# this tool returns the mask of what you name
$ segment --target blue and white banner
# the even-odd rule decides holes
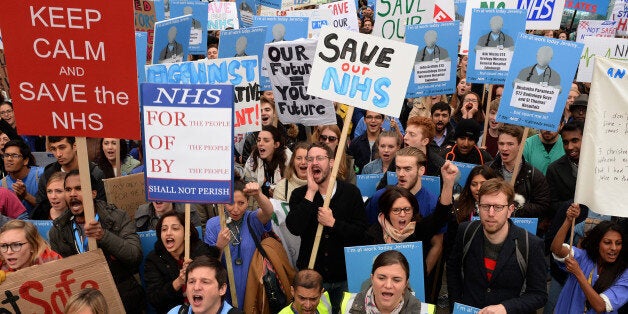
[[[203,55],[207,55],[207,33],[208,11],[208,4],[204,2],[189,0],[171,0],[170,6],[171,10],[171,17],[175,17],[187,15],[192,15],[192,26],[190,32],[189,50],[191,54]]]

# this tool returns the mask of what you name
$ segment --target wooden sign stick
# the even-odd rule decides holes
[[[514,168],[512,177],[510,182],[513,187],[515,186],[516,179],[520,170],[520,165],[522,161],[522,156],[524,148],[524,145],[528,135],[529,131],[529,127],[525,127],[523,133],[522,138],[517,156],[515,162],[515,166]]]
[[[184,260],[186,260],[190,258],[190,233],[191,229],[189,228],[194,228],[194,226],[191,226],[190,219],[190,215],[191,207],[190,203],[185,203],[184,210],[185,208],[185,217],[184,248]]]
[[[86,224],[94,220],[95,215],[94,210],[94,199],[92,195],[92,189],[90,177],[90,170],[87,149],[86,137],[76,137],[77,154],[81,186],[81,193],[83,201],[84,215]],[[88,247],[89,251],[97,249],[97,243],[95,238],[91,237],[87,237],[88,241]]]
[[[569,240],[570,248],[568,256],[570,257],[574,257],[573,256],[571,252],[572,252],[574,236],[575,226],[575,219],[573,219],[571,224],[570,241]]]
[[[483,133],[482,139],[478,146],[480,147],[484,147],[486,143],[486,141],[488,134],[488,129],[490,110],[490,104],[492,100],[492,88],[493,84],[489,85],[488,100],[486,104],[484,124]]]
[[[231,241],[228,242],[223,251],[225,255],[226,266],[228,274],[228,279],[230,288],[230,292],[232,301],[232,306],[238,308],[238,301],[236,291],[234,276],[232,260],[230,249]],[[223,204],[218,204],[218,210],[220,222],[221,230],[228,227],[226,225],[225,208]]]
[[[330,177],[329,184],[325,196],[323,207],[328,209],[329,207],[335,185],[335,183],[341,161],[345,151],[346,144],[351,118],[355,107],[349,105],[344,119],[343,128],[341,134],[334,161],[334,163]],[[318,251],[322,235],[323,226],[319,222],[308,266],[308,268],[313,269]],[[352,171],[352,168],[347,170]]]

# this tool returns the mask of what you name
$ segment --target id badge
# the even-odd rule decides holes
[[[503,48],[503,45],[499,45],[496,47],[500,50],[503,50],[504,46]]]
[[[544,87],[547,87],[548,86],[548,82],[540,82],[540,85]]]
[[[434,58],[433,61],[438,62],[439,60],[439,58]]]

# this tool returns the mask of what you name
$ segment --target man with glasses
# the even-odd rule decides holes
[[[2,156],[4,167],[8,175],[1,180],[1,186],[14,192],[27,210],[29,214],[33,209],[36,203],[35,195],[37,194],[39,177],[43,175],[43,168],[35,166],[35,160],[27,144],[20,140],[11,140],[5,144]]]
[[[484,182],[479,191],[479,201],[480,221],[462,223],[458,229],[454,246],[447,264],[447,284],[450,303],[456,302],[480,308],[482,313],[531,313],[544,306],[547,300],[546,283],[546,265],[542,240],[521,228],[514,225],[510,218],[514,210],[514,190],[508,182],[496,178]]]
[[[334,163],[333,150],[324,143],[311,143],[306,157],[308,162],[307,175],[307,184],[294,190],[289,200],[290,210],[286,219],[286,225],[291,233],[301,238],[301,245],[297,262],[297,269],[307,269],[315,240],[315,235],[319,224],[324,226],[315,262],[314,268],[323,278],[323,288],[328,292],[335,314],[339,311],[344,290],[348,292],[347,276],[345,264],[344,247],[361,245],[364,239],[364,233],[367,227],[363,201],[359,189],[353,185],[340,180],[331,181],[330,174]],[[324,197],[330,184],[335,184],[334,192],[328,209],[323,207]]]

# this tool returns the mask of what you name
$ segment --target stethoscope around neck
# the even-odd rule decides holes
[[[497,41],[499,46],[503,46],[505,42],[505,34],[500,30],[499,34],[498,32],[498,36]],[[486,42],[485,43],[485,47],[489,47],[488,46],[492,38],[491,34],[493,33],[492,31],[487,34]]]
[[[541,83],[543,83],[544,82],[549,84],[549,83],[551,80],[552,73],[552,69],[548,66],[547,65],[543,71],[543,73],[541,79]],[[526,81],[530,81],[538,65],[538,63],[536,63],[530,70],[528,75],[526,79]],[[546,81],[546,77],[547,75],[548,79]]]
[[[434,60],[439,60],[440,58],[440,47],[439,49],[438,45],[434,45],[434,51],[433,55],[435,56]],[[421,61],[425,61],[424,58],[425,60],[427,46],[426,45],[423,49],[422,54]]]

